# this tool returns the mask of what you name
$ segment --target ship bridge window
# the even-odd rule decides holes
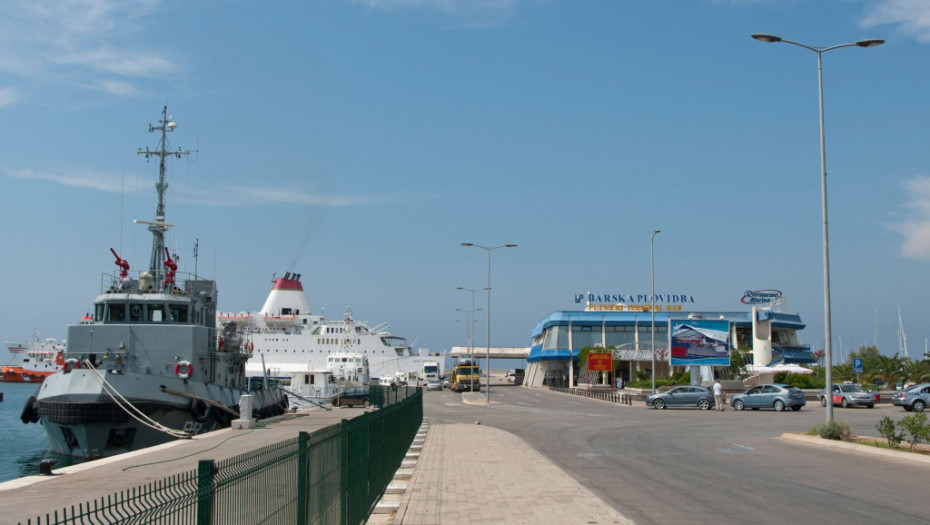
[[[126,303],[107,303],[107,321],[112,322],[122,322],[126,321]]]
[[[189,318],[188,317],[188,305],[173,304],[169,304],[169,318],[171,322],[176,323],[187,323]]]
[[[100,322],[104,320],[105,304],[95,304],[95,321]]]
[[[139,303],[131,303],[129,307],[130,321],[135,322],[139,322],[143,320],[143,305]]]
[[[165,318],[164,313],[164,305],[160,304],[148,304],[148,322],[163,322]]]

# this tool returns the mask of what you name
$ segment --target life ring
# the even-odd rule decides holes
[[[186,379],[191,376],[193,372],[193,368],[191,363],[187,361],[180,361],[175,365],[174,371],[177,376],[182,379]]]
[[[246,342],[245,345],[245,350],[248,352],[252,352],[253,348],[253,343],[251,342]]]
[[[82,368],[79,360],[72,358],[64,361],[62,367],[62,371],[66,373],[72,370]]]
[[[130,309],[131,315],[135,318],[140,318],[142,313],[141,306],[139,305],[132,305]]]
[[[191,401],[190,411],[193,418],[198,422],[204,422],[210,413],[210,405],[202,399],[196,398]]]

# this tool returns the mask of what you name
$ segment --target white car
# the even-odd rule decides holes
[[[507,373],[506,378],[507,382],[512,383],[514,383],[516,379],[516,375],[514,372],[511,372]]]

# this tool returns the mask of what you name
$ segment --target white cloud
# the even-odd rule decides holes
[[[864,27],[873,27],[881,25],[890,25],[897,26],[897,30],[905,36],[914,38],[920,42],[925,43],[930,42],[930,3],[926,0],[880,0],[866,3],[866,12],[860,24]]]
[[[122,177],[114,176],[89,170],[80,170],[73,172],[43,172],[27,169],[19,170],[0,170],[3,173],[15,178],[48,181],[72,187],[89,188],[111,193],[117,193],[122,191]]]
[[[907,191],[904,204],[906,215],[903,221],[892,227],[904,237],[900,253],[905,257],[921,260],[930,260],[930,177],[920,176],[905,182],[904,185]]]
[[[539,3],[547,0],[349,0],[354,3],[365,5],[372,8],[388,11],[403,9],[411,9],[432,10],[444,13],[458,20],[465,25],[472,27],[489,27],[499,25],[511,17],[520,3]]]
[[[266,187],[228,186],[208,189],[188,188],[174,192],[174,198],[187,202],[195,202],[201,205],[224,207],[234,206],[242,207],[289,204],[317,207],[342,207],[363,205],[385,200],[385,196],[366,196],[362,195],[342,196],[326,195],[309,192],[299,188],[280,187],[272,188]],[[89,170],[79,170],[71,172],[44,172],[27,169],[13,170],[0,168],[0,173],[14,178],[52,182],[66,186],[94,189],[110,193],[133,193],[135,184],[127,184],[122,175],[115,175]],[[145,193],[150,191],[150,186],[143,184]]]
[[[129,83],[134,79],[152,77],[177,70],[178,66],[170,61],[157,48],[143,49],[130,41],[139,28],[139,21],[152,13],[161,0],[58,0],[51,2],[28,0],[3,0],[3,15],[0,19],[0,73],[6,73],[17,83],[22,84],[22,94],[35,92],[35,86],[68,85],[125,96],[137,92]]]
[[[11,105],[17,101],[19,97],[17,91],[12,88],[0,88],[0,109],[7,106]]]
[[[258,205],[271,204],[294,204],[318,207],[342,207],[370,203],[377,199],[365,196],[359,196],[343,197],[322,195],[308,192],[295,188],[289,188],[249,187],[239,186],[230,188],[233,199]]]

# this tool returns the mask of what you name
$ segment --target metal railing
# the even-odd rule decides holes
[[[372,403],[383,408],[310,433],[300,432],[297,438],[273,444],[223,461],[201,460],[194,470],[39,517],[25,523],[41,525],[162,523],[207,525],[267,524],[298,525],[359,524],[365,522],[400,466],[423,420],[421,388],[372,388]]]
[[[552,391],[585,397],[623,404],[631,404],[636,401],[644,401],[647,396],[644,394],[627,391],[611,389],[602,387],[589,389],[584,387],[571,388],[556,386],[551,386],[548,388]]]

